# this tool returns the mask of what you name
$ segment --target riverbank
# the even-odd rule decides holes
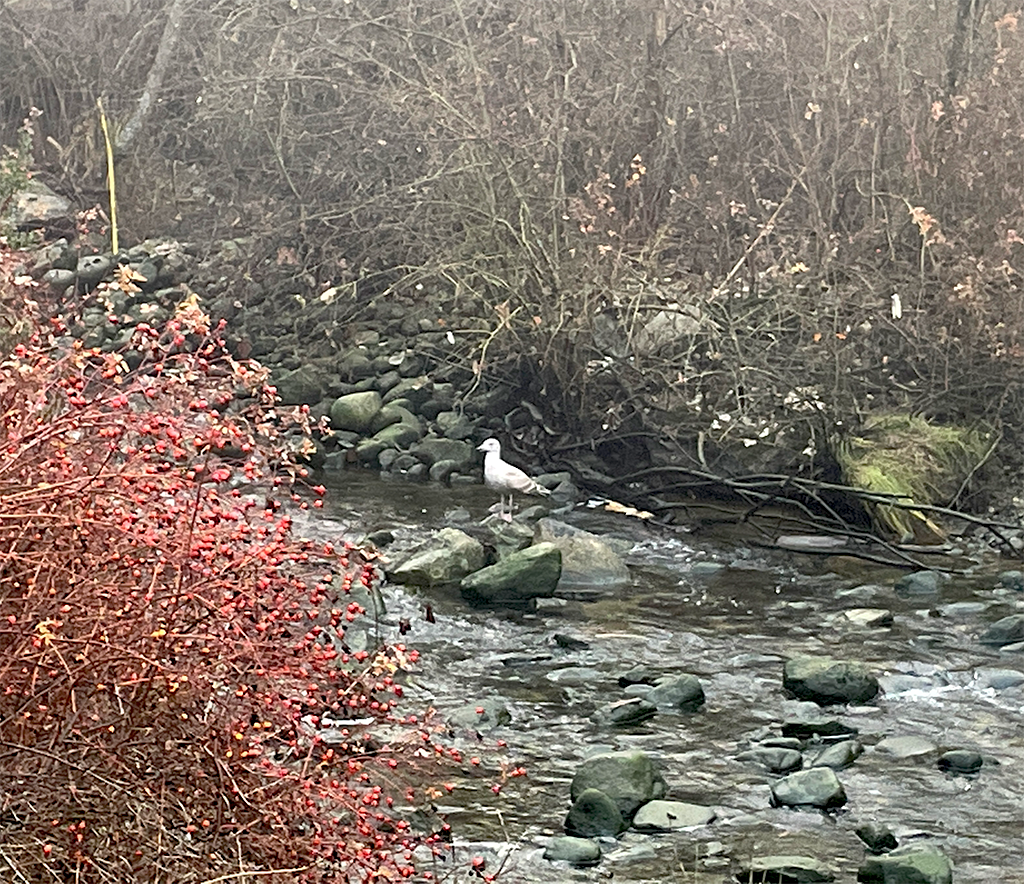
[[[703,499],[729,499],[738,510],[756,514],[788,495],[828,532],[870,530],[867,498],[841,490],[824,448],[811,446],[775,413],[718,416],[719,435],[666,435],[668,413],[648,415],[648,423],[614,428],[588,443],[561,425],[549,425],[548,393],[526,362],[509,362],[516,320],[466,296],[453,301],[437,291],[373,292],[351,283],[312,291],[297,276],[290,252],[260,263],[251,253],[253,241],[239,238],[202,247],[173,241],[141,243],[116,257],[62,240],[25,254],[23,271],[45,288],[63,332],[57,344],[68,347],[75,340],[109,353],[124,347],[138,323],[160,324],[181,301],[194,297],[216,319],[225,320],[228,345],[237,358],[258,358],[268,369],[282,407],[306,408],[317,430],[310,439],[295,439],[296,450],[312,468],[332,472],[361,466],[410,481],[434,481],[456,487],[480,481],[476,445],[491,435],[501,439],[507,458],[537,472],[569,472],[577,486],[655,511],[661,520],[689,519],[689,507]],[[988,447],[980,463],[967,459],[956,467],[974,476],[976,500],[986,502],[982,518],[1001,525],[989,538],[1010,553],[1024,549],[1024,497],[1015,481],[1011,447],[981,440]],[[698,328],[669,326],[664,341],[702,338]],[[950,513],[928,512],[927,525],[945,519],[944,531],[964,528]],[[795,415],[808,403],[798,396],[790,405]],[[115,283],[114,274],[131,274],[126,284]],[[783,445],[770,442],[778,434],[791,436]],[[625,370],[608,364],[600,372]],[[890,526],[875,526],[884,538]],[[887,520],[906,527],[906,519]]]

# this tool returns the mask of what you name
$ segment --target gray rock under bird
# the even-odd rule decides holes
[[[514,493],[528,494],[546,496],[550,494],[550,490],[540,485],[523,471],[501,459],[500,442],[494,438],[488,438],[476,449],[484,453],[484,484],[490,489],[499,491],[501,498],[498,516],[510,522],[512,518],[512,499]],[[505,497],[508,493],[508,512],[505,511]]]

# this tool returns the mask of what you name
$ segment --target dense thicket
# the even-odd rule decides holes
[[[523,4],[478,0],[223,0],[211,3],[83,1],[77,13],[9,0],[0,12],[5,32],[4,139],[32,104],[42,109],[36,159],[69,185],[101,193],[103,164],[94,108],[97,97],[123,126],[136,109],[148,77],[154,109],[124,146],[121,164],[128,225],[137,236],[181,231],[192,240],[254,232],[270,256],[283,246],[296,258],[295,281],[309,289],[342,285],[341,322],[374,297],[419,292],[449,318],[471,303],[493,305],[492,334],[459,336],[452,355],[491,374],[517,377],[542,396],[551,426],[584,435],[640,431],[793,448],[879,407],[908,408],[934,417],[1022,427],[1023,304],[1019,271],[1024,245],[1024,49],[1016,7],[1006,2],[748,0],[697,5],[676,0],[580,0]],[[177,35],[164,76],[152,76],[158,47]]]

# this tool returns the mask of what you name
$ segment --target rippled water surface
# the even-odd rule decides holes
[[[491,697],[504,701],[514,722],[484,735],[481,750],[505,739],[510,760],[528,767],[528,777],[509,781],[497,797],[489,789],[495,773],[459,779],[454,793],[438,800],[460,847],[488,857],[492,869],[505,859],[504,881],[726,882],[745,857],[802,853],[830,863],[839,882],[853,882],[865,851],[853,831],[866,821],[889,825],[902,843],[926,837],[951,856],[956,884],[1020,884],[1024,879],[1024,687],[1013,676],[1024,670],[1024,654],[985,648],[975,638],[984,625],[1020,607],[1020,596],[993,588],[1000,562],[980,562],[969,577],[953,579],[938,596],[899,597],[891,587],[898,572],[859,562],[818,559],[660,530],[621,516],[576,509],[565,520],[626,541],[632,586],[612,592],[569,593],[532,613],[472,610],[451,590],[420,594],[387,586],[387,629],[407,617],[413,629],[405,640],[424,654],[409,703],[429,701],[443,713]],[[840,812],[828,815],[769,807],[771,775],[734,757],[758,738],[778,734],[781,722],[821,711],[786,697],[780,681],[784,658],[806,652],[869,662],[883,682],[884,694],[872,705],[825,711],[857,729],[866,751],[854,765],[838,774],[850,801]],[[602,844],[604,859],[596,869],[576,870],[550,864],[539,856],[548,837],[562,833],[571,777],[580,761],[599,751],[641,749],[660,760],[672,799],[713,806],[719,818],[708,827],[663,835],[627,834]],[[303,527],[324,536],[357,538],[378,527],[391,529],[399,550],[427,532],[466,518],[478,524],[493,499],[483,488],[448,489],[386,482],[350,472],[330,491],[324,519]],[[623,697],[616,678],[636,663],[697,674],[708,700],[699,713],[664,714],[628,731],[597,726],[589,717],[597,707]],[[922,736],[941,750],[964,747],[980,750],[986,763],[977,777],[949,777],[935,767],[937,752],[904,760],[873,749],[885,736]],[[854,607],[883,607],[896,615],[892,628],[865,630],[850,625],[841,611]],[[586,643],[575,651],[557,645],[555,634]],[[697,562],[719,562],[728,567],[706,577]],[[474,737],[460,732],[453,741],[468,752],[475,747]],[[996,680],[1001,689],[988,686],[994,669],[1012,671]],[[429,602],[436,622],[423,618]]]

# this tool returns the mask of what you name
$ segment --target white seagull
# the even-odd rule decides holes
[[[483,474],[486,487],[500,492],[501,498],[498,515],[509,522],[512,518],[512,496],[514,492],[546,496],[552,491],[540,485],[520,469],[502,460],[499,441],[494,438],[488,438],[476,449],[485,453]],[[509,500],[509,511],[505,513],[505,495],[507,491]]]

